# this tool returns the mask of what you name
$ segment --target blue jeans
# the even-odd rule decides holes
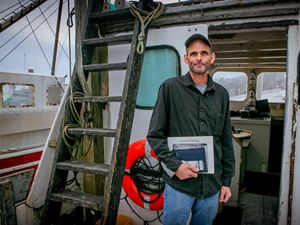
[[[170,186],[166,184],[164,192],[164,196],[163,223],[165,225],[186,225],[189,218],[191,212],[192,214],[190,225],[212,225],[213,221],[217,214],[218,208],[219,196],[219,192],[212,196],[208,198],[203,199],[199,199],[185,194],[178,191]]]

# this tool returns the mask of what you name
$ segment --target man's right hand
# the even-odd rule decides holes
[[[191,178],[196,178],[198,175],[199,169],[192,165],[186,163],[182,163],[178,168],[176,171],[175,175],[181,180],[183,180]]]

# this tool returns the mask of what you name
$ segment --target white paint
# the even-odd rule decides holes
[[[296,114],[296,128],[295,133],[296,131],[295,148],[295,165],[293,173],[294,180],[293,187],[293,193],[292,214],[292,225],[299,225],[300,223],[300,192],[299,194],[300,186],[300,173],[299,175],[300,167],[300,109],[298,104]],[[297,65],[297,62],[300,53],[300,35],[299,24],[298,26],[294,26],[292,27],[290,32],[293,39],[292,38],[291,44],[294,44],[292,54],[296,57],[292,60],[296,63],[292,65]],[[296,83],[294,93],[294,98],[296,102],[299,97],[298,94],[299,87],[299,83]],[[299,77],[300,69],[299,67],[298,69],[294,67],[294,68],[296,75],[296,80],[298,75]]]
[[[35,161],[33,162],[24,164],[16,166],[3,169],[0,170],[0,174],[3,174],[9,172],[16,171],[22,169],[29,168],[33,166],[38,165],[39,161]]]
[[[292,148],[292,133],[293,123],[292,119],[293,113],[293,105],[295,100],[294,85],[296,84],[297,74],[297,67],[296,69],[297,61],[297,57],[299,50],[299,41],[298,26],[289,26],[288,39],[288,53],[287,83],[286,93],[285,112],[284,132],[283,149],[282,166],[281,175],[280,198],[278,217],[278,225],[286,225],[288,221],[288,214],[289,192],[289,188],[291,184],[290,178],[290,174],[293,174],[295,181],[298,175],[299,177],[299,173],[295,171],[290,171],[290,159]],[[299,204],[300,200],[295,198],[291,200],[295,203],[292,204]],[[296,225],[297,223],[292,222],[292,224]]]

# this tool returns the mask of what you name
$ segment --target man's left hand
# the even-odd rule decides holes
[[[219,201],[221,202],[219,203],[224,203],[228,202],[228,201],[231,196],[231,191],[229,187],[223,186],[221,188]]]

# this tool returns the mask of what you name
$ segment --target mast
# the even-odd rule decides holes
[[[51,75],[54,75],[55,71],[56,62],[57,50],[58,42],[59,38],[59,34],[61,19],[62,12],[63,0],[60,0],[59,3],[58,13],[56,29],[55,40],[53,54],[52,64],[51,71]]]

